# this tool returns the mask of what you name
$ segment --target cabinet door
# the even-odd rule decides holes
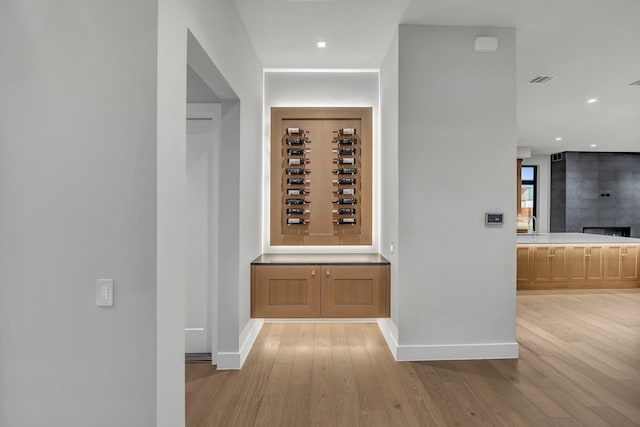
[[[272,266],[254,265],[252,269],[252,317],[270,318],[309,317],[320,317],[320,266],[308,266],[290,265]]]
[[[575,246],[570,248],[569,258],[570,266],[570,279],[573,281],[585,281],[587,278],[587,258],[588,248],[580,246]]]
[[[527,284],[531,282],[531,268],[530,251],[530,247],[522,246],[517,248],[517,283],[522,285]]]
[[[605,250],[605,276],[607,281],[611,281],[622,280],[622,269],[621,258],[622,248],[619,246],[607,246]]]
[[[343,318],[358,317],[389,317],[389,266],[383,265],[357,266],[344,266],[328,265],[323,267],[322,274],[322,306],[321,311],[322,317],[339,317]]]
[[[550,259],[551,267],[551,275],[552,281],[559,282],[567,282],[569,279],[568,252],[568,248],[560,246],[555,246],[551,248],[551,255]]]
[[[621,248],[621,260],[622,280],[638,280],[638,246],[625,246]]]
[[[603,254],[603,248],[598,246],[593,246],[586,248],[585,256],[586,262],[586,281],[604,281]]]
[[[552,248],[544,246],[536,246],[532,248],[533,254],[533,275],[534,281],[539,282],[547,282],[551,281],[552,274],[551,273],[551,267],[550,258],[552,255]]]

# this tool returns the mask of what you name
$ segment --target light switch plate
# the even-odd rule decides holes
[[[98,279],[96,282],[96,306],[113,306],[114,280],[112,279]]]

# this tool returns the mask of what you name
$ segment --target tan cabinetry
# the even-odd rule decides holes
[[[569,270],[567,260],[567,248],[563,246],[533,246],[533,279],[537,287],[544,287],[540,284],[549,283],[558,283],[553,287],[562,287],[561,283],[567,283],[569,276]]]
[[[517,282],[519,287],[528,285],[531,283],[532,269],[530,250],[530,246],[517,246]]]
[[[621,246],[608,246],[606,253],[606,279],[610,281],[637,281],[639,277],[638,274],[638,246]]]
[[[252,317],[267,318],[287,318],[342,317],[347,318],[370,317],[389,317],[389,265],[327,265],[252,265],[251,313]]]
[[[569,248],[570,253],[569,257],[570,267],[570,279],[574,282],[602,282],[604,279],[603,247],[599,246],[573,246]]]

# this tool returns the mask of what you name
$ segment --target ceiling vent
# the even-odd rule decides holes
[[[547,76],[539,75],[528,81],[528,84],[544,84],[555,78],[555,76]]]
[[[631,86],[640,86],[640,80],[638,80],[629,84]]]

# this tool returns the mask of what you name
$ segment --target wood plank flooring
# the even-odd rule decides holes
[[[213,426],[272,426],[276,427],[329,426],[607,426],[617,427],[640,426],[640,289],[627,290],[519,291],[517,299],[517,338],[520,345],[520,360],[441,361],[437,362],[395,362],[375,324],[338,323],[300,324],[295,323],[265,324],[242,370],[238,371],[216,371],[215,367],[204,363],[186,364],[186,425],[190,427]]]

